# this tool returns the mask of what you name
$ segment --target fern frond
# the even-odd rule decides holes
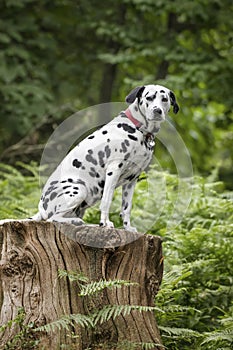
[[[100,281],[95,281],[90,283],[86,285],[83,285],[81,290],[79,294],[79,296],[89,296],[97,293],[107,288],[109,289],[116,288],[120,288],[123,286],[132,286],[138,284],[136,283],[123,280],[108,280],[110,281],[104,280],[98,280]]]
[[[205,333],[205,338],[201,344],[201,345],[212,342],[220,342],[225,341],[230,343],[231,345],[233,342],[233,328],[229,328],[231,329],[227,329],[220,331],[215,331],[207,333]]]
[[[68,271],[60,269],[58,271],[58,276],[59,278],[63,278],[67,277],[71,282],[80,282],[87,283],[89,281],[87,277],[81,272],[73,271]]]
[[[114,319],[122,314],[123,316],[127,316],[128,315],[133,311],[137,311],[141,313],[144,312],[155,312],[153,311],[161,312],[165,312],[163,310],[157,307],[146,306],[130,305],[107,305],[102,309],[93,314],[93,321],[95,326],[98,323],[102,324],[102,323],[106,322],[112,318]]]
[[[171,314],[176,313],[184,313],[192,311],[193,312],[201,313],[201,311],[196,309],[192,307],[179,305],[180,304],[176,304],[172,305],[172,304],[170,305],[166,305],[162,307],[163,310],[166,314],[171,313]]]
[[[159,326],[159,329],[163,332],[167,333],[170,338],[170,336],[174,337],[185,338],[199,337],[203,336],[198,332],[190,329],[185,328],[169,327]]]
[[[70,330],[69,326],[74,326],[74,322],[82,327],[88,327],[86,328],[93,327],[94,325],[91,317],[86,315],[80,314],[72,314],[70,315],[65,315],[61,317],[61,318],[50,323],[39,327],[35,329],[35,331],[44,332],[51,333],[49,332],[54,332],[58,330],[64,329],[68,331]]]
[[[90,328],[94,327],[94,324],[91,316],[80,314],[73,314],[69,315],[70,320],[79,325],[82,327]]]

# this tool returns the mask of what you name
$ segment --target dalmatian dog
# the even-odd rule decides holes
[[[41,199],[38,206],[39,212],[30,219],[70,223],[76,225],[84,224],[82,217],[86,208],[93,205],[100,199],[100,209],[101,213],[100,226],[115,227],[109,219],[109,212],[115,188],[122,185],[122,204],[121,213],[124,229],[131,231],[137,231],[130,223],[130,214],[134,189],[138,178],[142,171],[148,168],[152,158],[154,146],[154,137],[159,132],[161,123],[165,121],[171,106],[175,114],[180,110],[173,92],[167,88],[159,85],[136,86],[125,99],[130,106],[111,121],[85,138],[73,149],[67,155],[48,179],[43,189]]]

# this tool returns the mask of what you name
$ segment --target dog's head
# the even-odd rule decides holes
[[[179,107],[176,101],[175,94],[170,90],[165,87],[158,85],[148,85],[144,86],[135,87],[126,98],[126,102],[130,104],[135,103],[135,111],[139,110],[140,113],[149,121],[153,121],[160,122],[164,121],[169,111],[171,106],[173,106],[173,111],[175,114],[179,112]]]

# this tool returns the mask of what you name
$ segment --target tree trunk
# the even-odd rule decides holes
[[[21,332],[18,342],[19,346],[11,349],[33,349],[32,345],[28,345],[27,341],[39,341],[38,349],[124,349],[123,345],[119,347],[125,341],[137,343],[151,343],[162,344],[153,312],[143,312],[133,311],[127,316],[120,315],[116,318],[92,328],[84,328],[77,326],[70,330],[57,330],[53,333],[35,332],[31,329],[51,322],[58,319],[63,315],[74,314],[87,314],[102,308],[106,305],[154,305],[154,298],[158,291],[161,282],[163,269],[161,241],[160,237],[128,232],[124,230],[102,228],[91,226],[56,225],[46,222],[14,222],[4,223],[0,228],[1,271],[0,298],[1,313],[0,318],[0,327],[16,318],[19,308],[23,308],[25,315],[23,323],[30,326],[25,326],[15,321],[2,329],[0,336],[0,350],[5,348],[7,342]],[[139,283],[134,286],[123,286],[119,288],[106,289],[93,297],[78,297],[79,288],[77,283],[72,283],[66,278],[58,278],[58,269],[81,272],[91,281],[120,279]],[[153,349],[161,349],[164,347],[155,345]],[[132,349],[142,349],[139,345]],[[26,337],[22,332],[26,328]]]

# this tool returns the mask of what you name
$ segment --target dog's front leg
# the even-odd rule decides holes
[[[131,226],[130,219],[130,214],[131,212],[133,195],[135,187],[137,180],[135,180],[127,184],[122,186],[122,209],[121,214],[123,221],[124,228],[129,231],[136,232],[137,232],[137,229],[136,228]]]
[[[100,226],[105,226],[113,228],[114,224],[109,220],[109,212],[115,188],[116,188],[118,180],[120,175],[120,171],[116,168],[118,167],[111,166],[106,172],[106,176],[103,195],[102,198],[100,208],[101,211]]]

